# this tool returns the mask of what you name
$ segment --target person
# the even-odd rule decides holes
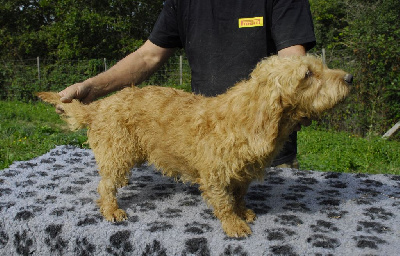
[[[121,60],[111,68],[105,72],[79,83],[74,84],[59,92],[62,102],[67,103],[76,98],[84,103],[89,103],[100,97],[121,89],[132,84],[138,85],[152,74],[179,48],[183,48],[186,52],[191,70],[191,81],[192,91],[206,96],[214,96],[223,93],[237,82],[246,78],[261,59],[273,54],[281,56],[303,55],[316,44],[315,34],[308,0],[204,0],[199,1],[179,0],[166,0],[162,10],[147,41],[138,49]],[[278,166],[298,168],[296,156],[297,152],[297,134],[293,133],[290,140],[285,144],[284,149],[274,161],[273,165]],[[310,121],[306,119],[302,125],[309,125]]]

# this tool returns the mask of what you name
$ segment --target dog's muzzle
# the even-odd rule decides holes
[[[350,85],[353,83],[353,75],[349,74],[346,74],[344,77],[345,82]]]

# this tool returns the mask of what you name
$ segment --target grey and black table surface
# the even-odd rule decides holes
[[[202,199],[196,186],[176,182],[170,178],[163,176],[151,166],[143,165],[132,170],[129,185],[119,190],[118,198],[120,206],[129,214],[128,220],[120,223],[110,223],[103,219],[96,204],[97,194],[96,190],[99,179],[92,151],[68,146],[59,146],[45,154],[29,161],[16,162],[8,168],[0,171],[0,255],[219,255],[400,255],[400,177],[387,175],[348,174],[273,168],[266,169],[265,181],[253,183],[246,198],[247,205],[257,213],[258,218],[251,226],[253,234],[244,240],[226,237],[212,211]]]

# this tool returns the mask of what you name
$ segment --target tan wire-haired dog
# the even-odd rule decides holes
[[[251,181],[262,178],[265,170],[262,168],[269,165],[295,127],[305,118],[316,118],[324,111],[331,108],[347,95],[352,76],[343,71],[328,69],[318,58],[310,56],[283,58],[275,56],[260,61],[248,79],[238,83],[225,93],[216,97],[205,97],[170,88],[151,86],[140,89],[136,87],[126,88],[115,94],[87,105],[82,104],[76,100],[66,104],[60,102],[60,96],[54,92],[43,92],[37,94],[42,100],[63,107],[64,115],[72,130],[88,127],[88,140],[96,159],[101,177],[98,189],[100,196],[98,201],[101,212],[108,221],[121,221],[127,218],[126,212],[118,207],[116,195],[118,188],[127,185],[128,175],[133,166],[147,161],[166,175],[199,184],[204,199],[213,207],[215,216],[221,221],[223,229],[228,236],[241,237],[251,235],[251,230],[248,224],[254,221],[257,215],[251,210],[246,208],[244,198]]]

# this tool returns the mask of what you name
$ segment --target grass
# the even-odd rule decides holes
[[[299,152],[298,157],[302,169],[311,170],[343,172],[400,174],[400,142],[384,140],[377,137],[367,139],[356,137],[350,134],[342,132],[333,132],[319,129],[315,124],[302,130],[299,134],[298,143]],[[39,102],[31,104],[13,101],[0,101],[0,170],[6,168],[15,161],[28,160],[41,155],[58,145],[75,145],[81,147],[88,147],[85,143],[87,139],[85,129],[74,133],[67,130],[65,123],[56,114],[53,107]]]
[[[63,145],[68,144],[83,147],[87,139],[85,130],[74,133],[68,131],[64,123],[55,112],[54,107],[40,103],[34,103],[30,104],[13,101],[0,101],[0,170],[6,168],[15,161],[27,160],[41,155],[58,145]]]
[[[345,132],[331,132],[319,129],[314,123],[312,126],[302,129],[298,136],[298,158],[302,169],[341,172],[366,173],[371,173],[375,174],[379,173],[400,175],[400,142],[385,140],[379,137],[361,138]]]

